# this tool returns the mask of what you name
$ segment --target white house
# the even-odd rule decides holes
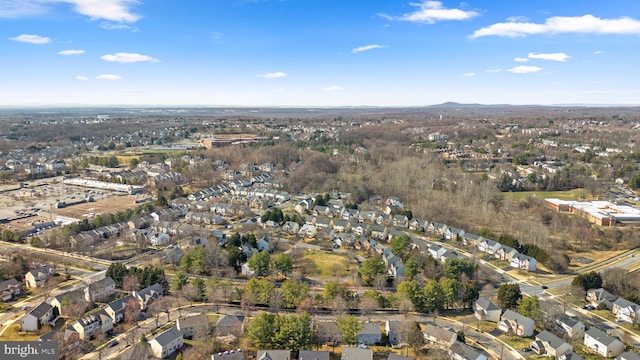
[[[53,308],[49,303],[43,302],[34,308],[26,314],[23,318],[21,322],[21,327],[22,331],[35,331],[39,329],[43,324],[47,324],[52,320],[53,316]]]
[[[85,300],[88,302],[97,302],[105,300],[113,294],[115,290],[115,284],[114,280],[110,277],[106,277],[102,279],[88,285],[85,289]]]
[[[368,345],[373,345],[377,344],[381,342],[382,334],[380,324],[376,323],[366,322],[362,330],[357,334],[358,343]]]
[[[636,304],[623,298],[619,298],[613,302],[611,310],[618,320],[621,321],[631,323],[636,323],[640,317],[640,305]]]
[[[149,341],[149,345],[154,356],[161,359],[167,357],[172,354],[183,346],[183,334],[175,326],[169,329],[158,335]]]
[[[603,331],[595,327],[591,327],[585,332],[584,341],[584,346],[604,357],[612,358],[621,354],[624,350],[624,344],[618,339],[607,334]]]
[[[510,264],[511,267],[529,271],[536,271],[536,266],[537,262],[535,258],[522,254],[518,253],[512,257]]]
[[[617,357],[614,359],[619,360],[640,360],[640,354],[630,351],[628,351],[621,354]]]
[[[479,298],[473,303],[473,308],[475,315],[478,320],[484,320],[499,323],[502,310],[499,306],[485,298]]]
[[[85,316],[73,322],[72,326],[74,330],[76,330],[80,338],[81,339],[90,338],[99,333],[105,333],[113,329],[113,321],[109,314],[103,310]]]
[[[30,288],[42,287],[50,277],[54,275],[54,269],[50,266],[46,265],[39,268],[31,270],[25,274],[25,282],[27,287]]]

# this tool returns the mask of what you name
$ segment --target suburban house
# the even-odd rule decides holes
[[[110,277],[106,277],[102,279],[88,285],[85,289],[85,300],[88,302],[100,302],[107,299],[114,293],[115,289],[115,284],[114,280]]]
[[[216,323],[215,330],[215,335],[220,336],[224,336],[230,334],[237,336],[241,336],[244,332],[245,318],[244,316],[232,315],[223,315],[218,318]]]
[[[161,285],[156,283],[146,288],[136,292],[135,290],[131,295],[139,301],[141,310],[145,311],[148,306],[152,301],[163,298],[164,290]]]
[[[448,227],[445,231],[443,235],[448,240],[457,240],[462,239],[465,233],[465,231],[461,229],[453,227]]]
[[[604,357],[611,358],[618,356],[624,351],[624,344],[616,338],[595,327],[591,327],[585,332],[584,341],[584,346]]]
[[[454,330],[450,328],[446,328],[435,326],[431,324],[427,324],[424,331],[424,337],[427,343],[438,346],[445,349],[449,349],[457,339],[457,334]]]
[[[408,217],[405,215],[398,214],[393,216],[393,225],[396,227],[401,227],[405,228],[408,227],[409,221]]]
[[[502,315],[501,320],[498,325],[498,328],[502,331],[506,333],[511,333],[517,336],[524,337],[528,337],[532,336],[535,326],[535,322],[531,319],[518,313],[511,310],[506,310],[504,314]]]
[[[379,344],[382,339],[382,334],[380,324],[376,323],[366,322],[362,330],[358,333],[357,338],[359,344],[372,345]]]
[[[403,321],[391,320],[387,320],[385,323],[385,331],[387,335],[390,345],[394,348],[405,346],[407,345],[407,340],[406,331],[401,331],[403,326],[407,326],[407,324],[403,324]]]
[[[616,315],[617,320],[627,322],[632,324],[637,322],[640,318],[640,305],[636,304],[623,298],[619,298],[613,302],[611,310],[614,315]]]
[[[591,289],[587,291],[586,300],[589,304],[596,308],[603,307],[607,309],[612,309],[612,305],[617,299],[617,297],[602,288],[596,289]]]
[[[78,332],[80,339],[85,339],[93,337],[96,333],[105,333],[113,329],[113,319],[103,310],[85,316],[73,322],[72,327]]]
[[[131,294],[129,296],[116,300],[108,304],[104,309],[107,314],[112,318],[113,323],[118,323],[122,321],[124,317],[125,309],[126,305],[130,300],[135,298]]]
[[[498,259],[502,260],[511,261],[513,257],[519,253],[518,251],[511,247],[505,245],[501,245],[494,255]]]
[[[297,222],[289,221],[282,226],[282,230],[288,234],[292,235],[297,234],[300,228],[300,226]]]
[[[470,233],[468,233],[468,232],[464,234],[462,241],[463,241],[463,245],[468,246],[478,246],[478,245],[484,238],[481,236],[476,234]]]
[[[571,338],[583,338],[585,330],[585,325],[579,320],[577,318],[571,317],[565,314],[560,314],[555,320],[556,325],[558,325],[567,336]]]
[[[413,218],[409,223],[409,229],[415,231],[424,232],[427,225],[428,224],[426,220],[421,219],[417,218]]]
[[[22,331],[35,331],[39,329],[44,324],[48,324],[53,318],[54,314],[53,307],[49,304],[43,301],[41,304],[35,307],[24,316],[21,322],[21,327]]]
[[[20,283],[14,278],[10,278],[10,279],[0,282],[0,297],[2,301],[7,301],[12,299],[20,294]]]
[[[341,360],[373,360],[373,352],[371,349],[367,349],[348,347],[343,347],[342,352]]]
[[[473,303],[473,308],[475,315],[478,320],[484,320],[493,322],[497,323],[501,321],[500,320],[502,310],[499,306],[485,298],[479,298]]]
[[[586,360],[581,356],[572,351],[569,351],[562,354],[557,357],[557,360]]]
[[[536,271],[536,266],[537,262],[535,258],[522,254],[517,253],[513,256],[510,262],[510,267],[516,268],[528,271]]]
[[[161,359],[167,357],[172,354],[183,346],[183,334],[175,327],[173,327],[160,334],[155,337],[148,342],[151,348],[151,350],[154,356]]]
[[[452,356],[454,360],[488,360],[487,356],[478,350],[466,344],[459,341],[455,341],[451,346],[449,350],[450,355]]]
[[[289,350],[258,350],[256,357],[257,360],[291,360],[291,351]]]
[[[315,333],[319,344],[330,344],[334,345],[342,342],[342,335],[336,323],[334,322],[315,322]]]
[[[212,360],[245,360],[245,358],[244,354],[241,349],[236,349],[238,350],[231,350],[212,354],[211,359]]]
[[[386,239],[388,234],[388,230],[385,226],[379,225],[373,225],[371,228],[371,237],[375,239],[381,240],[385,240]]]
[[[298,360],[329,360],[330,358],[330,352],[328,351],[319,351],[303,350],[299,350]]]
[[[258,250],[259,251],[265,251],[269,252],[270,250],[269,242],[267,237],[265,235],[256,242],[256,246]]]
[[[46,265],[39,268],[31,270],[25,274],[25,282],[27,287],[30,288],[42,287],[50,277],[54,275],[54,269],[50,266]]]
[[[207,330],[208,322],[206,314],[201,313],[179,318],[176,322],[176,326],[178,330],[182,333],[185,338],[193,339],[195,335],[196,336],[201,336],[205,335]]]
[[[628,351],[621,354],[617,357],[616,356],[615,360],[640,360],[640,354],[630,351]]]
[[[497,244],[500,244],[496,241],[492,240],[483,238],[478,244],[478,250],[489,254],[493,254],[495,250],[494,249]]]
[[[561,339],[561,338],[546,330],[541,332],[535,337],[535,341],[532,342],[531,347],[538,355],[542,355],[549,356],[556,358],[560,355],[568,351],[573,351],[572,346]]]
[[[74,290],[68,291],[58,295],[54,296],[50,303],[54,308],[57,308],[58,313],[65,316],[69,315],[68,312],[72,307],[81,306],[86,307],[88,304],[85,299],[85,292],[82,288]]]

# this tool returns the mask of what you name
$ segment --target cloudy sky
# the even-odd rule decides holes
[[[422,106],[448,101],[493,104],[640,104],[640,6],[632,0],[550,0],[522,1],[470,0],[466,2],[405,0],[0,0],[0,105],[164,105],[331,106],[369,105],[380,106]]]

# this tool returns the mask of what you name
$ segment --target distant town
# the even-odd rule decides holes
[[[533,359],[640,359],[640,112],[634,107],[592,107],[488,106],[449,103],[423,108],[258,108],[2,109],[0,113],[0,341],[58,341],[59,359],[152,359],[272,360]]]

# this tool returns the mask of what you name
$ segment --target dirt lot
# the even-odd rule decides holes
[[[136,208],[139,204],[134,204],[134,199],[139,198],[139,196],[124,195],[122,196],[114,196],[108,199],[103,199],[92,202],[84,203],[70,206],[58,209],[52,209],[53,213],[59,216],[71,217],[73,218],[82,219],[85,214],[92,213],[96,215],[108,213],[116,213],[131,208]]]

